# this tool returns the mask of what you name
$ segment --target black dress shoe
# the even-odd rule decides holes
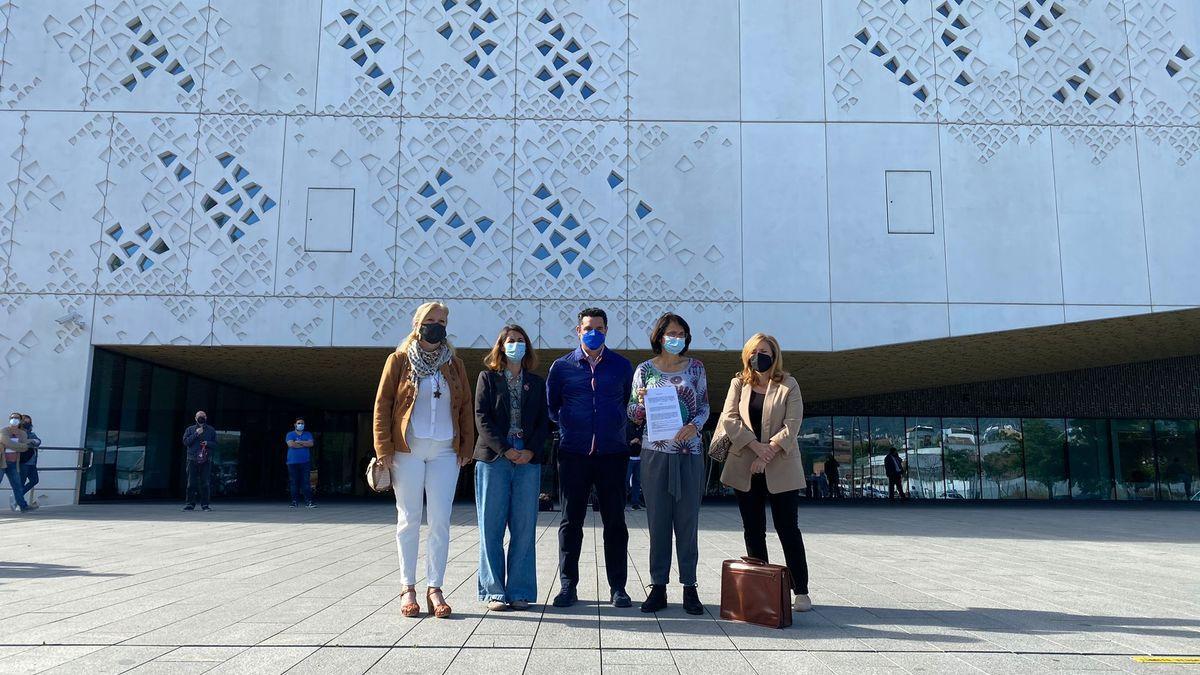
[[[561,587],[559,594],[553,599],[552,606],[563,608],[573,606],[577,601],[577,593],[573,584],[566,584]]]
[[[196,508],[194,504],[188,504],[183,507],[183,511],[192,511]]]
[[[612,591],[612,603],[614,607],[621,608],[628,608],[632,606],[632,602],[630,597],[623,588]]]
[[[667,608],[668,604],[666,590],[666,586],[656,584],[650,586],[650,592],[640,608],[643,613],[652,613],[660,611]]]
[[[699,599],[696,586],[684,586],[683,593],[683,606],[686,613],[692,615],[700,615],[704,613],[704,607]]]

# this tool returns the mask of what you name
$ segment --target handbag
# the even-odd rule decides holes
[[[755,558],[744,557],[722,561],[720,616],[722,619],[750,623],[772,628],[782,628],[792,625],[791,588],[790,571],[784,566],[770,564]]]
[[[721,462],[725,462],[732,448],[732,441],[728,436],[718,429],[713,435],[708,451],[709,456],[716,461]]]
[[[380,493],[385,492],[393,487],[392,472],[389,463],[385,460],[378,457],[373,457],[369,462],[366,473],[366,481],[370,489],[375,492]]]

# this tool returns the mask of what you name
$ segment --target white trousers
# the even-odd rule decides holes
[[[423,501],[423,496],[426,501],[428,529],[426,560],[427,587],[442,587],[448,554],[451,511],[455,491],[460,471],[456,455],[450,441],[439,441],[409,437],[410,453],[396,452],[393,456],[393,485],[397,508],[397,525],[396,534],[402,585],[415,585]]]

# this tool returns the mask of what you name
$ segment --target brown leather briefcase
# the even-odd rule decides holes
[[[746,622],[773,628],[782,628],[792,625],[791,590],[790,570],[783,566],[770,564],[754,558],[743,557],[736,560],[725,560],[722,565],[720,615],[722,619]]]

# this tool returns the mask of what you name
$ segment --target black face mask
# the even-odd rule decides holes
[[[446,338],[446,328],[444,325],[433,323],[435,324],[422,324],[419,329],[419,336],[424,342],[432,344],[441,344]]]
[[[202,425],[206,423],[207,422],[207,418],[203,416],[198,416],[196,419],[197,424],[201,424]]]
[[[756,353],[749,358],[749,366],[757,372],[764,373],[770,370],[774,364],[774,360],[771,355],[762,353]]]

